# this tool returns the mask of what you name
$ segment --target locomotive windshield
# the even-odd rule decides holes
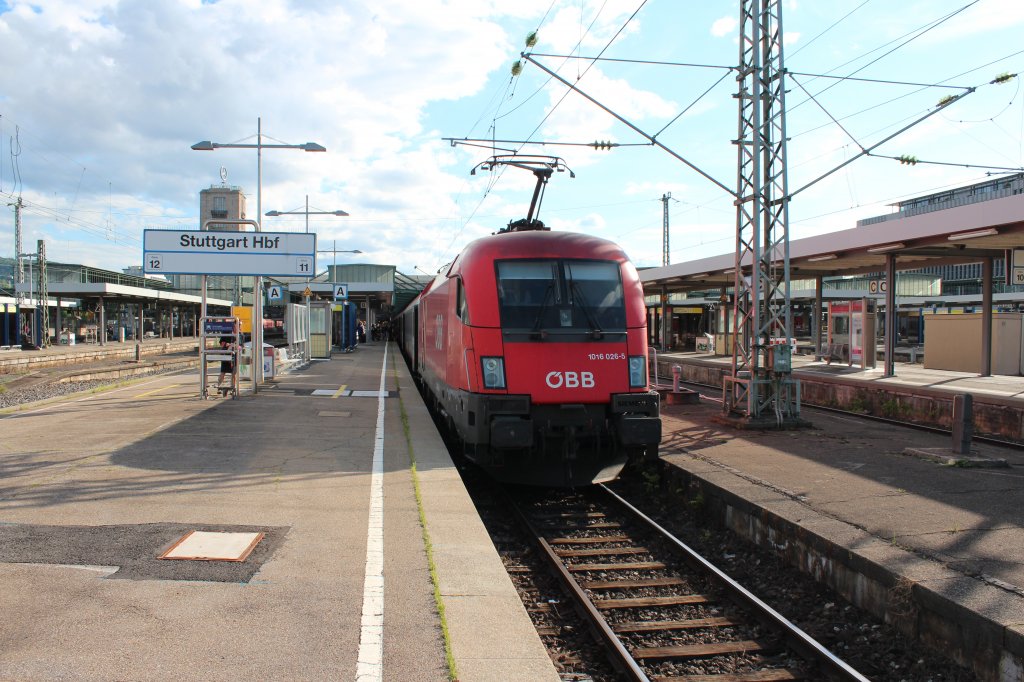
[[[584,333],[597,339],[605,333],[625,333],[625,307],[619,264],[613,261],[543,259],[545,260],[506,260],[497,262],[497,284],[502,328],[507,332],[522,332],[536,335]]]

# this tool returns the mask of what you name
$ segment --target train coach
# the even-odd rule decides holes
[[[648,389],[646,320],[642,288],[635,269],[619,245],[587,235],[514,227],[473,242],[400,313],[397,332],[402,352],[427,397],[462,443],[466,456],[501,481],[546,486],[580,486],[614,479],[629,460],[656,458],[661,435],[658,394]]]

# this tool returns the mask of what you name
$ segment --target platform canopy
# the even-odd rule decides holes
[[[50,282],[46,285],[49,298],[94,299],[102,297],[106,301],[120,300],[124,302],[139,303],[157,302],[172,305],[200,305],[202,300],[201,296],[192,295],[169,290],[146,288],[106,282]],[[17,293],[29,295],[35,290],[29,283],[15,285]],[[208,298],[207,305],[231,307],[231,300]]]
[[[790,280],[884,272],[888,255],[895,255],[898,270],[913,270],[940,265],[978,262],[987,258],[1001,258],[1014,249],[1024,249],[1024,193],[912,214],[904,211],[861,221],[856,228],[790,241]],[[648,293],[660,293],[663,286],[669,293],[732,287],[735,265],[735,254],[729,253],[703,259],[642,270],[639,277]]]

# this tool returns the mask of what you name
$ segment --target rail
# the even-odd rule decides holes
[[[700,667],[718,672],[729,670],[729,680],[779,680],[820,679],[867,682],[866,678],[606,486],[597,486],[592,493],[575,495],[554,505],[528,510],[510,499],[514,512],[534,540],[576,607],[624,678],[633,681],[685,679],[664,671],[678,664]],[[679,609],[705,609],[727,615],[680,618]],[[699,631],[705,634],[688,644],[679,644],[678,633]],[[643,609],[643,616],[630,620],[634,609]],[[650,615],[655,610],[664,611],[664,618]],[[722,608],[729,601],[738,608]]]

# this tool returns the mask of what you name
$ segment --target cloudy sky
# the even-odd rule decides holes
[[[671,191],[671,260],[676,263],[733,249],[735,213],[727,193],[529,63],[514,78],[510,69],[536,30],[535,58],[729,188],[736,184],[736,84],[738,0],[66,0],[0,1],[0,204],[22,197],[25,250],[45,238],[49,259],[115,269],[140,264],[143,229],[198,229],[198,191],[220,183],[220,168],[247,193],[250,218],[256,215],[257,162],[253,149],[190,150],[194,142],[254,143],[260,117],[265,144],[320,142],[327,154],[268,149],[263,158],[262,211],[315,210],[347,210],[350,218],[310,216],[321,249],[360,249],[363,255],[340,254],[337,262],[395,263],[405,273],[434,272],[469,242],[526,215],[534,176],[519,169],[469,173],[494,152],[483,146],[451,145],[442,138],[497,138],[502,149],[561,156],[575,173],[553,176],[539,216],[554,229],[589,232],[620,242],[639,266],[662,264],[662,195]],[[885,213],[892,201],[976,181],[1024,165],[1024,102],[1019,79],[991,85],[998,75],[1024,70],[1024,4],[1018,0],[785,0],[784,19],[791,190],[801,187],[928,113],[945,96],[975,91],[882,146],[796,195],[791,205],[791,237],[798,238],[853,227],[858,218]],[[0,255],[14,255],[13,209],[5,206],[0,218]],[[266,231],[303,231],[304,216],[264,218]],[[521,145],[522,141],[580,143],[609,140],[624,145],[609,151],[569,145]],[[913,167],[886,157],[916,156]],[[319,270],[332,262],[332,254],[320,254]],[[600,54],[609,61],[576,60]]]

